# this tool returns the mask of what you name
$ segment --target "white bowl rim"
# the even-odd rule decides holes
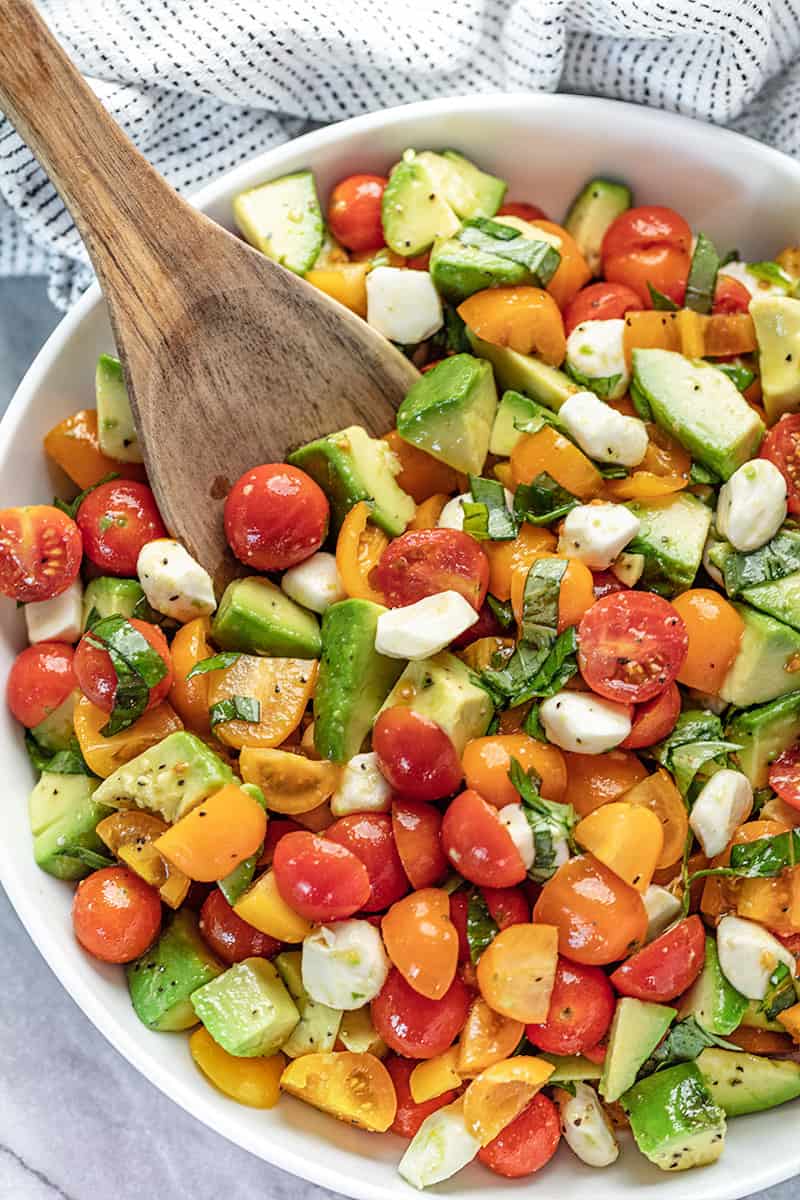
[[[623,113],[627,123],[658,127],[659,132],[678,136],[691,130],[696,137],[701,129],[729,143],[731,154],[746,150],[749,166],[779,162],[782,171],[795,175],[800,187],[800,164],[773,148],[737,132],[681,115],[611,99],[555,93],[521,92],[494,92],[424,100],[371,112],[314,130],[249,158],[191,194],[190,199],[201,210],[236,188],[238,176],[246,177],[261,163],[266,176],[279,174],[284,158],[306,149],[310,160],[315,152],[353,134],[388,128],[411,119],[457,111],[477,118],[488,113],[501,113],[514,104],[558,111],[606,108],[610,119]],[[234,1109],[229,1117],[208,1110],[158,1059],[157,1053],[146,1051],[120,1025],[87,985],[75,978],[66,957],[63,937],[42,919],[32,898],[4,868],[4,853],[0,845],[0,881],[25,928],[50,969],[91,1022],[146,1079],[201,1123],[267,1162],[303,1180],[363,1200],[386,1200],[408,1190],[398,1176],[395,1190],[361,1176],[356,1177],[308,1157],[302,1157],[266,1139],[259,1140],[238,1126]],[[54,329],[26,373],[0,423],[0,451],[19,434],[29,404],[45,376],[85,318],[103,300],[99,286],[95,281]],[[736,1200],[781,1182],[800,1172],[800,1139],[795,1154],[776,1163],[756,1162],[745,1180],[730,1186],[714,1187],[713,1175],[703,1174],[705,1200]]]

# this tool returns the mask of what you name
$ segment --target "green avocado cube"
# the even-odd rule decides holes
[[[732,986],[721,971],[715,937],[707,936],[705,940],[706,951],[703,969],[692,987],[682,1000],[679,1015],[682,1020],[692,1015],[704,1029],[711,1033],[722,1036],[730,1034],[740,1025],[748,1004],[747,999]]]
[[[741,707],[762,704],[794,691],[800,682],[797,671],[800,664],[800,633],[779,621],[746,605],[736,604],[736,608],[744,622],[744,629],[736,656],[719,690],[720,697],[728,703]]]
[[[233,779],[233,773],[226,763],[195,735],[184,730],[172,734],[119,768],[98,787],[94,800],[115,809],[141,808],[156,813],[169,823],[173,823]]]
[[[316,617],[287,596],[280,588],[262,577],[249,577],[232,581],[226,588],[212,623],[212,635],[216,643],[224,649],[261,656],[309,659],[318,657],[320,653],[320,631]]]
[[[687,1062],[653,1074],[635,1084],[623,1095],[621,1102],[629,1117],[633,1134],[639,1148],[646,1157],[662,1170],[674,1172],[713,1163],[719,1158],[723,1148],[726,1130],[725,1112],[712,1099],[700,1070],[695,1062]]]
[[[288,1058],[296,1058],[306,1054],[332,1051],[336,1042],[343,1015],[342,1011],[314,1001],[308,994],[302,982],[301,951],[286,951],[276,956],[274,963],[299,1012],[300,1020],[281,1048]]]
[[[37,725],[30,730],[31,735],[44,752],[52,754],[69,749],[74,739],[74,708],[79,692],[76,690],[68,695],[66,699]]]
[[[735,754],[739,767],[748,778],[753,788],[765,787],[768,783],[769,768],[777,757],[800,738],[800,689],[771,702],[737,713],[727,726],[725,738],[741,746]]]
[[[436,239],[449,237],[457,231],[460,225],[459,219],[426,165],[413,150],[407,150],[401,161],[392,168],[382,199],[382,224],[386,244],[395,252],[406,257],[413,257],[426,251]]]
[[[193,992],[221,974],[225,968],[210,951],[199,931],[197,917],[187,908],[177,912],[154,945],[125,969],[132,1005],[139,1019],[150,1029],[165,1032],[174,1032],[191,1028],[198,1020],[190,999]]]
[[[494,713],[494,706],[487,692],[473,681],[473,674],[463,661],[446,650],[430,658],[409,662],[382,706],[381,711],[397,706],[409,707],[416,713],[437,723],[450,738],[459,756],[463,754],[467,742],[485,734]]]
[[[509,348],[484,341],[467,329],[467,336],[474,354],[492,365],[496,381],[500,387],[521,393],[556,413],[569,397],[582,389],[564,372],[543,362],[534,356],[522,354]]]
[[[642,581],[647,589],[669,597],[691,587],[702,562],[703,551],[711,524],[712,512],[698,497],[684,492],[679,492],[662,498],[630,502],[627,506],[640,522],[639,532],[626,548],[628,552],[642,554],[646,560]]]
[[[759,352],[759,367],[763,402],[769,423],[774,424],[784,413],[797,411],[800,406],[800,299],[772,294],[754,297],[748,309],[754,323]]]
[[[99,445],[102,452],[115,460],[123,462],[141,463],[143,459],[125,382],[121,363],[118,359],[102,353],[97,363],[95,385]]]
[[[266,959],[253,957],[236,964],[192,994],[192,1003],[197,1016],[215,1041],[229,1053],[238,1057],[259,1057],[271,1055],[281,1048],[298,1024],[301,1015],[273,964]]]
[[[713,1101],[732,1117],[766,1110],[800,1097],[800,1064],[790,1060],[777,1060],[758,1055],[709,1047],[700,1054],[697,1064]]]
[[[604,1099],[609,1102],[617,1100],[634,1082],[639,1070],[665,1035],[676,1015],[675,1008],[623,996],[618,1002],[610,1030],[607,1053],[605,1057],[599,1089]]]
[[[34,859],[41,869],[60,879],[75,880],[85,877],[93,868],[88,856],[82,857],[81,851],[97,854],[105,854],[105,847],[95,831],[97,824],[112,810],[96,800],[95,793],[99,781],[95,777],[82,774],[63,774],[44,771],[29,798],[29,818],[33,839]]]
[[[289,270],[302,275],[315,264],[323,244],[324,234],[324,223],[312,172],[304,170],[262,184],[238,194],[233,200],[233,211],[236,224],[250,244]]]
[[[489,441],[497,407],[497,397],[491,365],[466,353],[444,359],[412,385],[397,413],[397,431],[403,439],[457,470],[465,473],[480,474],[489,449]]]
[[[99,618],[117,615],[127,618],[137,617],[148,621],[154,615],[145,598],[144,592],[138,580],[103,576],[92,580],[88,584],[84,593],[83,604],[83,625],[85,630],[90,614],[94,611]]]

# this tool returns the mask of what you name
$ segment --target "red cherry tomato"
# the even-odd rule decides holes
[[[7,682],[7,703],[14,717],[28,729],[37,725],[62,704],[77,686],[74,670],[74,649],[64,643],[46,642],[31,646],[20,653],[12,665]]]
[[[611,976],[611,981],[618,992],[622,995],[656,1003],[662,1003],[673,999],[688,989],[695,981],[703,967],[705,955],[705,931],[700,916],[694,915],[680,922],[631,956]]]
[[[0,510],[0,593],[20,603],[41,602],[62,594],[77,577],[81,563],[83,544],[80,530],[73,520],[54,506],[35,505]]]
[[[161,902],[157,891],[126,866],[114,866],[95,871],[79,884],[73,898],[72,917],[75,936],[86,951],[96,958],[108,963],[128,963],[143,954],[158,935],[161,922]]]
[[[628,590],[627,585],[623,584],[611,570],[603,570],[601,571],[593,571],[593,592],[595,599],[599,599],[607,595],[617,592]]]
[[[662,693],[645,702],[635,706],[633,715],[631,733],[619,746],[624,749],[639,749],[653,745],[667,736],[674,728],[681,710],[681,697],[677,684],[671,683]]]
[[[378,759],[380,769],[394,791],[405,798],[422,801],[432,801],[451,794],[458,786],[462,777],[461,763],[451,739],[436,723],[403,706],[395,706],[380,713],[373,729],[372,744]]]
[[[405,873],[414,889],[432,887],[443,879],[448,869],[448,863],[441,845],[441,813],[426,802],[397,798],[392,805],[392,825],[396,847]]]
[[[137,573],[137,560],[142,547],[151,541],[168,536],[151,490],[147,485],[136,481],[118,480],[102,484],[89,493],[78,509],[76,520],[83,535],[85,553],[90,560],[108,574],[134,577]]]
[[[728,315],[748,312],[751,297],[746,287],[738,280],[721,272],[717,278],[713,300],[712,311],[713,315]]]
[[[768,459],[781,471],[786,482],[788,510],[793,513],[800,513],[800,413],[784,415],[767,433],[760,448],[760,457]]]
[[[382,990],[371,1003],[371,1015],[377,1034],[398,1054],[419,1059],[434,1058],[450,1046],[464,1025],[471,997],[469,989],[457,976],[445,994],[439,1001],[426,998],[412,988],[396,968],[392,968]]]
[[[469,902],[469,893],[463,889],[450,895],[450,919],[456,930],[459,940],[459,948],[458,959],[459,963],[465,963],[470,961],[471,953],[467,932],[467,922]]]
[[[445,852],[453,867],[465,878],[479,886],[499,888],[512,887],[526,879],[525,864],[496,808],[486,802],[475,791],[467,789],[455,798],[446,810],[442,824],[442,842]]]
[[[467,534],[453,529],[437,528],[410,531],[393,540],[385,550],[375,570],[376,583],[391,608],[409,605],[427,596],[450,590],[458,591],[479,611],[485,598],[489,580],[489,562],[479,544]]]
[[[496,1174],[509,1178],[520,1178],[534,1173],[542,1168],[550,1160],[557,1150],[561,1134],[559,1113],[554,1103],[542,1093],[538,1093],[518,1117],[503,1129],[501,1133],[478,1152],[477,1159]]]
[[[578,634],[580,671],[590,688],[604,697],[623,703],[641,703],[659,694],[675,680],[688,651],[688,634],[682,618],[669,602],[654,594],[630,590],[606,595],[591,606],[581,619]]]
[[[501,206],[496,215],[499,216],[514,216],[527,221],[546,220],[547,218],[545,213],[539,206],[525,202],[518,202],[510,201]]]
[[[646,308],[652,308],[652,302],[647,285],[648,281],[657,290],[667,294],[677,284],[685,284],[690,263],[692,234],[690,228],[683,218],[673,210],[662,206],[641,206],[627,210],[614,220],[605,235],[602,247],[603,273],[607,281],[626,285],[636,291]]]
[[[94,632],[87,632],[82,638],[75,652],[74,665],[75,675],[80,689],[94,704],[105,712],[111,712],[115,703],[118,681],[109,653],[92,644],[100,639]],[[130,624],[160,656],[167,669],[162,679],[150,689],[147,710],[155,707],[165,699],[172,685],[173,675],[170,651],[165,637],[158,627],[137,619],[131,619]]]
[[[324,836],[351,851],[363,864],[368,874],[371,890],[368,899],[363,906],[364,912],[376,912],[386,909],[409,891],[409,883],[396,847],[392,826],[392,817],[386,814],[366,813],[357,813],[339,819],[326,830]]]
[[[327,534],[329,518],[329,503],[324,493],[314,480],[303,471],[287,464],[277,463],[257,467],[241,476],[234,485],[227,498],[224,511],[225,534],[231,549],[238,559],[250,567],[262,571],[284,570],[308,558],[320,548]]]
[[[490,914],[501,930],[515,924],[523,924],[530,922],[530,906],[524,893],[518,888],[481,887],[481,892]]]
[[[289,818],[282,818],[270,816],[262,852],[257,865],[262,866],[270,866],[273,860],[275,847],[281,838],[291,832],[300,832],[304,829],[299,823]]]
[[[782,752],[770,767],[768,780],[769,785],[784,802],[796,809],[800,809],[800,744],[796,743]]]
[[[307,831],[287,834],[279,841],[274,851],[273,868],[277,888],[283,900],[296,912],[310,921],[320,922],[344,919],[351,916],[367,903],[371,892],[369,876],[365,867],[358,857],[345,847]]]
[[[397,1109],[394,1121],[390,1127],[390,1131],[408,1140],[414,1137],[424,1120],[430,1115],[454,1100],[456,1096],[455,1090],[447,1091],[436,1097],[423,1103],[416,1103],[411,1096],[410,1085],[410,1076],[417,1064],[414,1060],[391,1054],[384,1060],[384,1064],[393,1082],[397,1099]]]
[[[585,321],[616,319],[623,317],[627,312],[641,310],[643,305],[638,293],[626,284],[598,282],[581,288],[567,306],[564,313],[565,333],[569,336],[576,326]]]
[[[505,631],[488,605],[484,604],[481,608],[478,620],[470,627],[451,642],[451,650],[457,650],[463,649],[480,639],[490,637],[502,637]]]
[[[599,967],[581,964],[559,956],[547,1022],[539,1024],[529,1024],[526,1029],[528,1040],[545,1052],[560,1055],[578,1055],[595,1046],[605,1035],[613,1018],[616,1002],[614,992],[605,973]]]
[[[281,948],[282,943],[256,929],[236,914],[219,888],[213,888],[200,909],[199,927],[200,932],[211,950],[226,963],[231,965],[252,957],[273,957]]]
[[[337,183],[331,194],[328,210],[328,223],[334,237],[346,248],[353,251],[365,251],[380,248],[384,243],[381,211],[383,194],[389,179],[378,175],[358,174],[347,177]]]

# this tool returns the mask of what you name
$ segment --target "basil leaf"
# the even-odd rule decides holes
[[[93,870],[101,869],[115,864],[115,859],[97,852],[77,843],[67,843],[57,849],[57,857],[66,857],[76,859],[84,865]]]
[[[707,764],[730,752],[741,749],[741,744],[720,740],[710,740],[708,741],[684,744],[673,751],[671,762],[671,769],[674,776],[676,785],[685,798],[697,776]],[[717,765],[726,765],[724,761]]]
[[[523,593],[522,617],[521,626],[523,640],[530,641],[537,636],[542,626],[554,636],[558,621],[558,612],[561,583],[568,566],[568,560],[564,558],[539,559],[533,563],[528,572]]]
[[[722,258],[720,262],[720,267],[724,267],[732,262],[739,261],[739,253],[738,249],[731,249]]]
[[[468,475],[472,501],[462,501],[464,516],[463,530],[479,540],[511,540],[517,536],[519,529],[519,522],[506,503],[505,490],[499,481]]]
[[[103,619],[100,613],[96,607],[92,606],[86,618],[84,632],[91,632],[97,624]]]
[[[577,649],[577,629],[573,626],[561,632],[535,675],[513,699],[515,705],[534,697],[541,699],[552,697],[562,690],[578,670],[576,655]]]
[[[108,722],[100,729],[101,736],[110,737],[133,725],[145,712],[149,701],[150,689],[138,671],[132,668],[118,651],[107,645],[92,642],[107,650],[117,678],[117,684],[114,697],[114,706]]]
[[[785,963],[779,963],[770,978],[767,992],[759,1007],[759,1012],[763,1012],[768,1020],[774,1021],[780,1013],[795,1005],[797,997],[794,981],[790,971]]]
[[[748,264],[746,268],[747,273],[758,279],[779,287],[789,295],[794,291],[795,282],[776,261],[762,261]]]
[[[466,933],[470,951],[470,958],[473,965],[478,962],[483,952],[499,933],[499,927],[492,917],[485,900],[481,893],[476,890],[470,894],[467,911]]]
[[[115,614],[103,619],[95,624],[91,632],[90,642],[97,647],[114,653],[139,675],[149,689],[154,687],[167,675],[167,667],[161,656],[127,618]]]
[[[602,477],[606,479],[617,479],[626,478],[630,475],[628,469],[621,465],[616,464],[600,465],[598,463],[597,468]]]
[[[547,525],[564,516],[580,503],[577,497],[559,485],[555,479],[546,472],[541,472],[528,484],[521,484],[515,492],[514,513],[519,521],[525,521],[534,525]]]
[[[653,422],[653,413],[649,402],[646,396],[637,383],[635,379],[632,379],[629,388],[629,396],[636,412],[639,418],[646,422]]]
[[[537,559],[528,571],[523,594],[523,609],[521,627],[521,639],[513,655],[502,669],[489,668],[482,672],[481,679],[485,686],[512,706],[531,698],[536,692],[530,690],[532,685],[545,688],[558,672],[564,670],[564,662],[570,651],[566,644],[561,647],[546,677],[540,681],[539,674],[554,647],[555,642],[561,580],[568,566],[567,559]]]
[[[648,282],[648,287],[653,309],[657,311],[679,311],[679,306],[668,296],[657,290],[652,284]]]
[[[486,602],[499,624],[504,629],[508,629],[512,627],[514,623],[514,616],[512,607],[510,601],[501,601],[491,594],[487,594]]]
[[[30,730],[26,730],[25,737],[25,747],[29,758],[32,765],[37,772],[44,772],[48,770],[51,759],[51,755],[42,748],[31,733]]]
[[[241,652],[232,652],[228,651],[219,653],[208,658],[197,662],[186,675],[186,680],[217,670],[225,669],[233,665],[241,656]]]
[[[71,745],[66,749],[50,754],[37,742],[32,733],[28,730],[25,735],[25,745],[30,761],[36,770],[43,773],[48,772],[67,775],[83,774],[89,776],[93,775],[82,755],[76,738],[71,739]]]
[[[721,567],[728,596],[735,597],[747,588],[765,582],[775,582],[800,569],[800,534],[783,528],[768,542],[757,550],[747,553],[726,550]]]
[[[529,711],[523,723],[522,728],[525,733],[539,741],[547,743],[548,739],[544,731],[539,715],[539,706],[534,704]]]
[[[74,520],[81,505],[88,495],[102,485],[119,478],[119,473],[113,472],[106,475],[102,478],[82,491],[70,502],[66,502],[56,497],[53,502],[54,506]]]
[[[701,231],[697,236],[688,274],[684,303],[686,307],[700,314],[710,314],[712,307],[717,275],[721,260],[714,245]]]
[[[692,1061],[696,1059],[704,1049],[713,1046],[731,1050],[739,1050],[737,1046],[708,1031],[698,1022],[693,1015],[674,1025],[663,1041],[659,1044],[639,1071],[638,1078],[642,1078],[655,1072],[677,1063]]]
[[[548,241],[533,239],[522,234],[517,230],[485,218],[475,218],[466,222],[457,236],[462,244],[474,247],[484,252],[516,263],[524,267],[537,287],[546,287],[560,265],[561,255]]]
[[[559,853],[565,842],[570,846],[572,833],[578,819],[573,806],[546,800],[541,797],[539,790],[540,779],[533,772],[527,774],[517,760],[512,758],[508,777],[520,796],[523,810],[532,832],[535,851],[534,862],[527,875],[536,882],[545,882],[552,877],[559,865]]]
[[[735,363],[723,363],[715,362],[714,364],[723,374],[727,375],[739,390],[743,392],[753,383],[756,377],[754,372],[744,365]]]
[[[721,758],[723,762],[714,765],[724,765],[728,753],[740,749],[740,744],[725,740],[721,720],[716,714],[703,710],[687,710],[680,715],[672,733],[665,739],[646,752],[672,773],[679,791],[685,797],[698,775],[710,773],[703,768]]]
[[[565,362],[564,369],[572,380],[583,388],[592,391],[599,397],[605,399],[612,395],[623,377],[620,373],[606,377],[593,377],[585,375],[569,364]]]
[[[774,836],[762,838],[749,843],[733,845],[731,849],[730,860],[730,870],[742,878],[765,878],[777,876],[786,868],[795,866],[800,860],[800,831],[795,829]]]
[[[722,723],[720,717],[707,710],[698,709],[682,711],[672,731],[666,739],[652,747],[648,753],[662,765],[671,770],[671,756],[677,747],[698,741],[721,740],[724,736]]]
[[[495,221],[490,218],[476,217],[465,221],[465,228],[474,228],[496,240],[505,241],[512,241],[521,236],[520,231],[514,227]]]
[[[718,476],[700,463],[693,461],[690,468],[690,480],[693,484],[708,485],[715,485],[721,482]]]
[[[250,723],[259,723],[261,716],[261,702],[256,698],[236,695],[220,701],[211,706],[209,710],[210,727],[214,729],[217,725],[235,720],[240,720]]]

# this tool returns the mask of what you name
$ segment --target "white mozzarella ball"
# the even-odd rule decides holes
[[[555,696],[544,701],[540,706],[539,715],[546,734],[550,741],[564,750],[581,754],[600,754],[612,749],[627,738],[631,730],[631,715],[628,707],[592,694],[568,691],[561,691]]]
[[[711,858],[721,853],[727,846],[736,830],[749,817],[753,804],[753,789],[747,777],[741,772],[729,769],[722,769],[711,776],[695,800],[690,817],[690,825],[706,856]]]
[[[333,1008],[347,1011],[359,1008],[376,997],[385,983],[390,967],[379,930],[366,920],[351,919],[321,926],[303,941],[301,964],[303,985],[312,999]]]
[[[48,600],[26,604],[24,610],[28,639],[31,644],[49,641],[77,642],[81,636],[83,624],[83,589],[80,579],[76,578],[64,592]]]
[[[522,804],[518,803],[511,803],[500,809],[498,814],[501,822],[507,830],[524,864],[526,871],[530,870],[535,860],[535,846],[532,829],[525,815]]]
[[[348,761],[344,768],[337,788],[330,802],[332,814],[338,818],[354,813],[369,812],[390,812],[392,791],[389,785],[379,769],[377,755],[373,752],[366,752],[355,756]]]
[[[619,1156],[619,1146],[611,1123],[594,1089],[584,1082],[575,1082],[575,1096],[562,1091],[560,1095],[559,1104],[562,1130],[567,1144],[580,1160],[589,1166],[599,1168],[611,1165]]]
[[[587,455],[598,462],[617,464],[630,467],[640,464],[645,456],[648,445],[648,433],[642,420],[619,413],[601,400],[592,391],[582,391],[570,395],[559,410],[559,419],[567,431]]]
[[[462,594],[451,590],[424,597],[413,604],[386,610],[378,617],[374,647],[378,653],[388,657],[407,660],[422,660],[437,654],[478,620],[478,613]]]
[[[776,466],[768,459],[754,459],[738,468],[720,489],[716,514],[716,529],[740,552],[751,552],[761,547],[776,534],[787,516],[787,492],[785,479]]]
[[[608,393],[610,399],[621,397],[627,390],[630,380],[630,375],[624,351],[625,320],[621,318],[606,320],[592,320],[582,322],[571,331],[566,343],[566,365],[578,374],[592,380],[619,376],[617,383]]]
[[[406,345],[419,343],[437,331],[443,325],[443,312],[441,300],[428,272],[404,268],[376,267],[366,277],[367,304],[367,321],[369,325],[391,341]]]
[[[558,545],[558,553],[580,560],[593,570],[604,570],[611,566],[627,545],[639,533],[640,521],[625,505],[610,503],[578,505],[568,513],[564,521]]]
[[[300,563],[288,569],[281,578],[281,587],[288,596],[302,606],[322,615],[329,606],[346,598],[346,593],[337,569],[335,555],[326,552],[319,551]]]
[[[178,621],[185,623],[197,617],[211,614],[216,607],[213,585],[209,575],[181,544],[173,539],[165,538],[146,543],[142,548],[137,559],[137,575],[148,602],[157,611]]]
[[[727,980],[748,999],[762,1000],[768,991],[771,977],[779,964],[784,963],[789,969],[793,978],[797,976],[796,960],[789,950],[760,924],[735,916],[729,915],[722,918],[717,928],[717,944],[720,967]]]
[[[481,1147],[480,1141],[472,1135],[465,1123],[463,1112],[463,1096],[453,1103],[437,1110],[426,1118],[407,1148],[398,1166],[399,1175],[410,1184],[420,1190],[448,1179],[474,1159]]]
[[[681,902],[668,889],[652,883],[641,896],[647,913],[648,921],[646,940],[648,942],[659,936],[678,916],[681,911]]]

